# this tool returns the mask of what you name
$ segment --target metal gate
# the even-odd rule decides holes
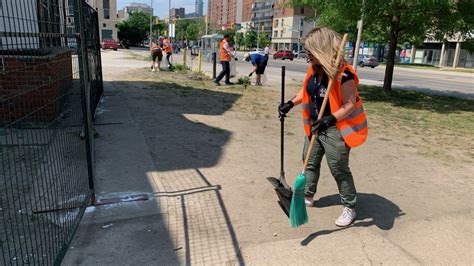
[[[103,91],[97,13],[82,0],[0,0],[0,160],[0,264],[11,265],[28,264],[41,265],[60,264],[87,205],[93,200],[93,155],[92,118]]]

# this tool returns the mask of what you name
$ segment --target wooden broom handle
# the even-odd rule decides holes
[[[318,115],[318,120],[320,120],[321,119],[323,115],[329,98],[329,94],[332,87],[332,85],[334,81],[332,77],[330,77],[327,90],[324,97],[322,105],[320,111]],[[340,61],[341,56],[344,52],[344,48],[348,38],[348,34],[346,33],[345,32],[341,41],[339,49],[337,53],[336,61],[335,63],[337,68],[339,68],[341,62]],[[312,150],[317,134],[313,134],[309,145],[304,163],[303,171],[302,172],[304,173],[307,167],[309,160],[310,154]],[[307,88],[302,88],[305,89]]]

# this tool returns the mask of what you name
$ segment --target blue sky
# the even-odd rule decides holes
[[[133,2],[138,3],[145,3],[150,5],[150,1],[153,1],[154,15],[158,15],[161,18],[168,14],[169,0],[117,0],[117,10],[123,9],[123,7]],[[190,13],[195,11],[195,0],[171,0],[171,8],[177,7],[184,7],[186,13]],[[204,13],[206,13],[207,7],[207,0],[203,0],[204,8]]]

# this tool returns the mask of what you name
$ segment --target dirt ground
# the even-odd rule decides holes
[[[308,209],[309,223],[297,229],[290,228],[288,220],[276,204],[276,196],[265,177],[279,175],[280,163],[280,125],[277,115],[277,107],[280,100],[279,88],[231,86],[213,86],[210,81],[200,76],[167,72],[154,73],[144,67],[123,73],[109,74],[108,79],[116,89],[113,93],[121,95],[145,139],[158,171],[199,169],[213,185],[220,185],[222,197],[234,230],[243,261],[250,264],[260,264],[365,263],[470,264],[473,260],[473,209],[470,200],[473,189],[474,157],[473,132],[436,138],[435,133],[425,136],[423,131],[407,131],[395,126],[389,127],[380,112],[373,115],[368,107],[369,138],[364,146],[352,150],[350,163],[358,192],[358,219],[352,227],[340,229],[334,225],[334,220],[341,212],[336,184],[324,163],[316,197],[316,207]],[[288,115],[285,126],[285,172],[290,184],[302,169],[303,128],[298,107]],[[296,94],[298,85],[287,85],[286,99]],[[442,142],[436,150],[442,155],[434,155],[426,149],[438,141]],[[354,260],[343,256],[361,252],[367,260]],[[444,150],[449,156],[442,156]]]

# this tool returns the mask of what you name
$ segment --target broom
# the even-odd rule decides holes
[[[307,223],[308,219],[304,196],[304,191],[306,184],[306,178],[305,173],[315,140],[317,136],[317,133],[312,135],[310,143],[307,152],[302,173],[296,178],[295,183],[293,189],[293,194],[291,203],[290,208],[290,222],[291,226],[295,228]],[[329,95],[333,82],[333,77],[330,77],[328,88],[325,95],[320,111],[318,115],[318,120],[322,118],[325,110]],[[336,66],[339,67],[341,55],[343,54],[345,45],[348,37],[347,32],[343,37],[339,48],[335,62]]]

